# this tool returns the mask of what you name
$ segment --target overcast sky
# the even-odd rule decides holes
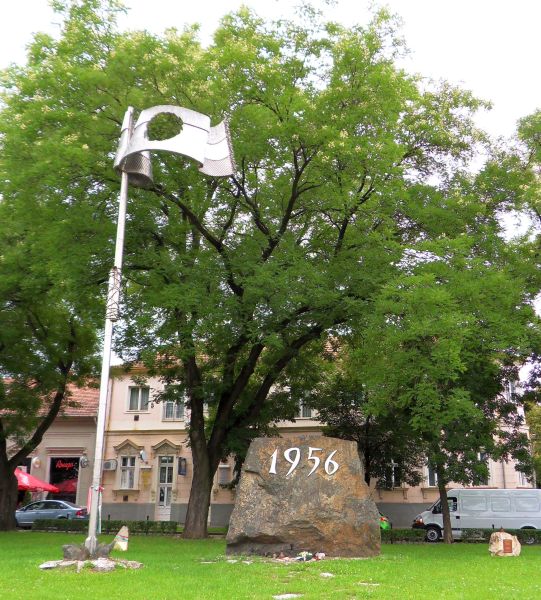
[[[541,107],[540,46],[541,0],[386,0],[376,4],[384,4],[404,19],[403,32],[411,52],[406,64],[408,69],[433,79],[446,79],[472,90],[479,96],[494,102],[492,114],[479,116],[479,123],[496,135],[511,135],[518,119]],[[124,0],[130,10],[128,16],[121,21],[122,28],[145,29],[158,33],[171,26],[181,28],[186,23],[202,23],[202,39],[208,39],[222,15],[236,9],[243,3],[253,8],[262,16],[272,18],[291,15],[295,0],[133,0]],[[25,59],[25,48],[36,31],[59,32],[47,0],[3,0],[0,4],[0,68],[14,62],[22,63]],[[366,0],[337,0],[334,7],[326,10],[329,16],[346,24],[366,23],[370,2]],[[322,5],[322,0],[316,0],[315,4]]]

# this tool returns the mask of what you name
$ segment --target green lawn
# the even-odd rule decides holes
[[[528,599],[541,598],[541,546],[524,547],[519,558],[494,558],[489,555],[486,544],[385,545],[379,558],[361,560],[343,559],[310,563],[280,564],[253,558],[231,564],[225,556],[225,542],[221,540],[185,541],[180,538],[131,536],[128,553],[115,552],[115,556],[145,563],[140,571],[118,570],[112,573],[42,571],[37,567],[44,561],[61,559],[61,544],[82,542],[85,536],[56,533],[15,532],[0,534],[0,600],[29,600],[216,600],[269,599],[278,594],[301,594],[303,600],[318,599],[337,600],[359,598],[408,600],[413,599]],[[322,577],[321,573],[333,573],[333,578]],[[113,536],[103,536],[100,541],[110,541]]]

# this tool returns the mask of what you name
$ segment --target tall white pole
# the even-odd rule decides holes
[[[92,556],[97,546],[97,541],[99,501],[101,489],[104,448],[105,428],[109,385],[113,323],[118,320],[119,312],[121,274],[123,254],[126,211],[128,196],[128,174],[122,170],[115,251],[114,264],[109,277],[104,337],[97,422],[95,451],[92,482],[90,490],[90,506],[88,536],[84,544]],[[133,108],[129,106],[124,119],[123,129],[128,126],[128,135],[131,135],[133,123]]]

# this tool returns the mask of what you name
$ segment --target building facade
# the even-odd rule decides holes
[[[91,484],[92,474],[90,464],[95,452],[96,424],[99,390],[95,388],[71,388],[70,406],[64,408],[44,435],[40,444],[20,467],[39,479],[54,484],[61,491],[57,494],[37,492],[32,493],[32,499],[39,499],[43,497],[67,500],[86,507],[88,491]]]
[[[183,404],[153,401],[164,388],[157,378],[148,378],[142,386],[138,377],[144,375],[144,371],[127,373],[117,370],[111,380],[110,399],[106,421],[104,487],[102,513],[103,519],[166,520],[184,521],[188,504],[193,467],[188,441],[187,426],[190,415]],[[396,527],[409,527],[415,515],[424,510],[438,498],[437,483],[434,472],[425,467],[423,484],[412,487],[399,483],[391,490],[379,489],[375,480],[371,486],[373,497],[382,513],[388,516]],[[209,525],[218,526],[227,524],[234,504],[235,492],[228,486],[233,476],[233,461],[229,460],[219,465],[212,490]],[[490,477],[482,487],[497,488],[532,487],[524,475],[516,471],[513,462],[489,462]],[[298,434],[319,436],[321,425],[312,409],[300,406],[297,420],[278,423],[280,435],[286,437]]]
[[[105,450],[103,480],[102,519],[152,520],[173,520],[184,523],[190,493],[193,467],[187,432],[189,413],[183,404],[153,401],[164,388],[157,378],[149,378],[143,386],[136,382],[137,376],[144,373],[135,371],[127,374],[117,370],[111,380],[110,399],[106,421]],[[209,516],[209,526],[219,526],[227,524],[234,504],[235,492],[229,485],[233,477],[233,459],[220,464],[214,479]],[[280,429],[282,435],[287,436],[299,432],[310,435],[319,435],[319,422],[302,416],[294,423],[284,423]]]

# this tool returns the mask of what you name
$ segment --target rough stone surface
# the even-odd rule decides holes
[[[90,555],[88,550],[83,544],[79,545],[72,544],[62,545],[63,555],[65,560],[72,561],[83,561],[89,559]]]
[[[110,553],[115,546],[116,542],[115,540],[109,544],[98,544],[92,557],[90,558],[95,559],[104,558],[108,558]]]
[[[77,545],[73,544],[69,544],[62,546],[63,554],[65,560],[85,561],[90,559],[107,558],[114,547],[116,542],[114,541],[109,544],[98,544],[92,556],[90,555],[88,550],[84,544]]]
[[[252,442],[244,466],[226,540],[228,554],[251,554],[270,555],[282,553],[290,557],[304,551],[323,552],[328,556],[359,557],[379,555],[381,538],[377,508],[362,477],[360,462],[354,442],[319,436],[298,436],[294,438],[258,438]],[[324,463],[334,450],[332,460],[339,464],[335,472],[332,462]],[[291,471],[298,452],[289,448],[299,448],[299,464]],[[319,467],[310,474],[316,462],[308,456],[320,458]],[[290,462],[283,456],[288,452]]]
[[[489,545],[489,551],[492,556],[519,556],[521,552],[521,545],[517,537],[502,530],[491,534]]]

